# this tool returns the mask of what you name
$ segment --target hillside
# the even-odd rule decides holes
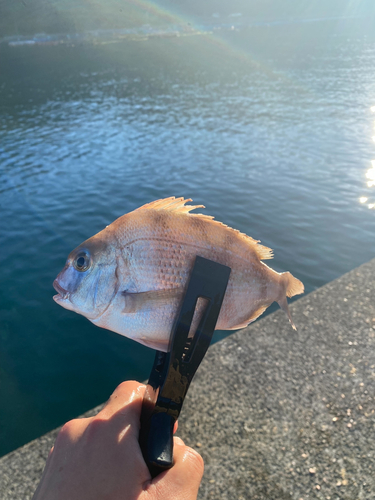
[[[106,0],[102,2],[94,1],[90,2],[79,0],[0,0],[0,37],[16,35],[32,35],[38,33],[81,33],[89,30],[130,28],[147,24],[157,26],[173,22],[173,18],[168,15],[160,15],[153,9],[147,7],[147,2],[137,2],[118,0]]]

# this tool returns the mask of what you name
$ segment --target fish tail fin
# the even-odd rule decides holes
[[[285,272],[281,274],[282,280],[283,285],[284,284],[285,288],[285,292],[287,297],[292,297],[296,295],[304,293],[304,286],[302,282],[296,278],[289,272]]]
[[[277,301],[280,307],[287,315],[293,329],[296,330],[298,330],[297,329],[292,319],[291,314],[289,309],[287,299],[285,295],[284,297],[280,299]]]
[[[280,307],[287,315],[293,329],[296,330],[296,327],[292,319],[290,311],[288,306],[287,297],[292,297],[295,295],[302,294],[304,291],[304,286],[302,282],[296,278],[289,272],[281,273],[281,282],[283,290],[281,298],[277,301]]]

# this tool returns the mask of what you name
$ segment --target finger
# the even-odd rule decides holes
[[[179,437],[178,436],[174,436],[174,446],[179,445],[185,445],[184,441]]]
[[[89,417],[87,418],[79,418],[71,420],[64,424],[60,430],[55,441],[54,448],[57,447],[60,449],[64,446],[70,446],[78,441],[84,433],[90,423],[95,417]]]
[[[174,463],[173,467],[159,477],[155,478],[153,482],[157,490],[158,498],[162,499],[167,498],[183,498],[187,500],[192,500],[197,498],[198,491],[203,474],[204,468],[203,458],[194,450],[184,445],[183,441],[179,438],[174,437]]]
[[[175,434],[177,432],[178,428],[178,420],[176,420],[174,424],[173,430],[173,434]]]
[[[100,438],[104,440],[110,441],[115,438],[124,451],[130,446],[130,441],[133,450],[139,448],[138,439],[140,424],[140,417],[143,398],[146,386],[135,381],[129,381],[121,383],[110,397],[106,405],[93,420],[86,432],[86,438],[90,440]]]
[[[100,418],[109,418],[116,413],[129,405],[132,407],[140,407],[142,403],[144,393],[146,386],[136,381],[127,381],[122,383],[118,386],[110,397],[103,409],[96,415]]]

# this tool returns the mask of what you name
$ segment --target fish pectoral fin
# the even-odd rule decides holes
[[[184,292],[184,288],[172,288],[174,289],[159,290],[136,293],[130,293],[126,291],[122,292],[125,302],[124,308],[122,312],[128,314],[137,313],[137,312],[155,307],[161,307],[169,304],[174,300],[178,299],[181,300]]]

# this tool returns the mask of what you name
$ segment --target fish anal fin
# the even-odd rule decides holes
[[[133,314],[154,307],[160,307],[171,304],[172,301],[178,299],[182,299],[184,291],[184,288],[173,288],[171,289],[159,290],[134,293],[122,292],[125,302],[124,308],[122,312],[128,314]]]
[[[232,328],[228,328],[228,330],[234,330],[241,329],[246,327],[252,322],[256,320],[269,306],[269,304],[266,305],[262,306],[261,306],[254,311],[251,316],[242,323],[236,325],[231,327]]]
[[[262,315],[265,310],[269,307],[269,304],[267,304],[267,305],[259,307],[258,309],[254,311],[254,312],[249,319],[249,322],[251,322],[255,321],[258,317]]]

